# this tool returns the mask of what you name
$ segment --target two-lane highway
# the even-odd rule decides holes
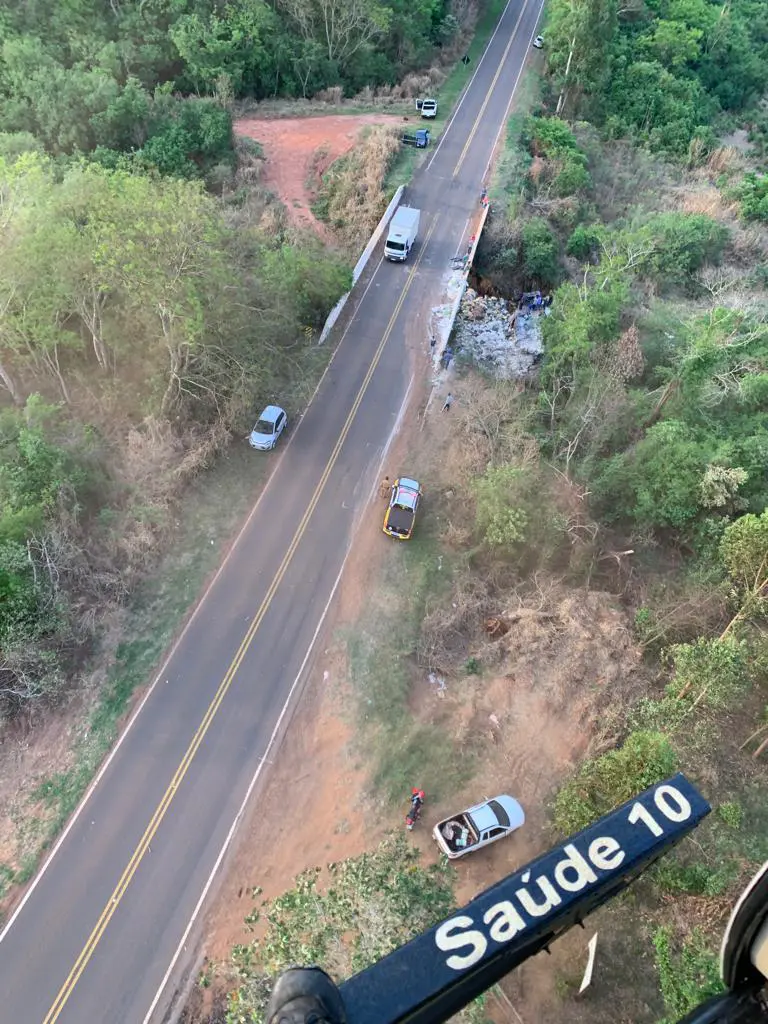
[[[228,557],[94,785],[0,937],[1,1020],[21,1024],[147,1023],[164,1017],[175,979],[168,965],[183,966],[190,921],[197,914],[234,823],[256,779],[308,657],[342,569],[356,520],[368,501],[381,456],[408,390],[410,369],[404,337],[423,314],[426,299],[437,300],[450,257],[464,244],[467,219],[477,211],[481,184],[535,31],[543,0],[511,0],[450,125],[407,196],[422,211],[422,234],[412,262],[400,267],[380,263],[363,294],[315,398],[278,458],[271,478]]]

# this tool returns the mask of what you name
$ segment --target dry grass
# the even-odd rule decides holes
[[[387,171],[400,150],[399,130],[386,125],[373,125],[363,134],[358,144],[350,153],[333,163],[324,174],[317,199],[313,206],[315,213],[327,222],[338,234],[342,242],[356,249],[368,238],[386,209],[387,199],[384,188]]]
[[[246,187],[252,188],[258,185],[262,176],[264,161],[264,157],[258,144],[245,136],[235,136],[234,147],[237,160],[237,166],[234,181],[235,189]]]
[[[447,602],[439,601],[432,608],[428,605],[426,614],[423,620],[418,645],[418,661],[429,671],[444,674],[455,672],[463,662],[467,661],[471,652],[483,635],[483,625],[498,612],[498,601],[492,596],[486,578],[467,574],[458,580]]]
[[[707,167],[710,172],[715,175],[719,175],[743,170],[745,166],[745,162],[744,155],[732,146],[721,146],[714,150],[709,156],[707,160]]]

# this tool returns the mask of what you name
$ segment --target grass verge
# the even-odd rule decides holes
[[[513,110],[506,124],[503,146],[493,169],[489,186],[489,195],[492,201],[504,204],[507,218],[513,220],[517,213],[517,207],[521,200],[522,189],[531,160],[530,155],[522,140],[522,131],[526,120],[540,100],[541,90],[541,80],[535,73],[531,72],[521,77]]]
[[[442,130],[466,86],[477,69],[477,65],[491,37],[506,6],[506,0],[489,0],[477,23],[474,35],[465,55],[469,57],[469,63],[465,65],[461,60],[457,62],[441,86],[438,93],[439,107],[439,116],[434,123]]]
[[[393,542],[382,561],[379,575],[354,629],[346,638],[350,672],[356,696],[356,717],[373,791],[388,802],[396,802],[416,784],[430,792],[430,800],[439,800],[457,791],[472,775],[474,758],[472,750],[460,749],[448,730],[442,727],[439,717],[432,714],[429,721],[421,720],[418,710],[418,689],[427,689],[426,671],[417,664],[416,651],[427,600],[436,601],[450,585],[453,570],[423,518],[412,541],[405,543]]]

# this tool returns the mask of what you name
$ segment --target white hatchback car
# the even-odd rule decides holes
[[[263,450],[270,450],[274,448],[280,435],[287,426],[287,415],[283,409],[274,405],[269,405],[263,411],[252,431],[249,438],[249,443],[254,449]]]
[[[534,38],[532,45],[536,48],[540,49],[544,47],[544,41],[543,36],[539,35]]]

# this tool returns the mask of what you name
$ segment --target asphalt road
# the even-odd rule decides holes
[[[410,370],[405,333],[426,332],[428,309],[440,300],[441,282],[452,255],[466,247],[468,218],[477,214],[482,181],[536,28],[542,0],[511,0],[454,118],[407,194],[408,202],[422,209],[421,240],[407,265],[381,264],[372,276],[315,398],[276,460],[274,471],[242,534],[95,785],[0,938],[0,1020],[15,1024],[96,1024],[146,1024],[164,1019],[176,977],[187,957],[194,930],[186,949],[179,947],[206,890],[227,836],[264,759],[295,682],[299,679],[341,570],[355,523],[361,514],[380,515],[380,508],[367,506],[383,452],[407,393]]]

